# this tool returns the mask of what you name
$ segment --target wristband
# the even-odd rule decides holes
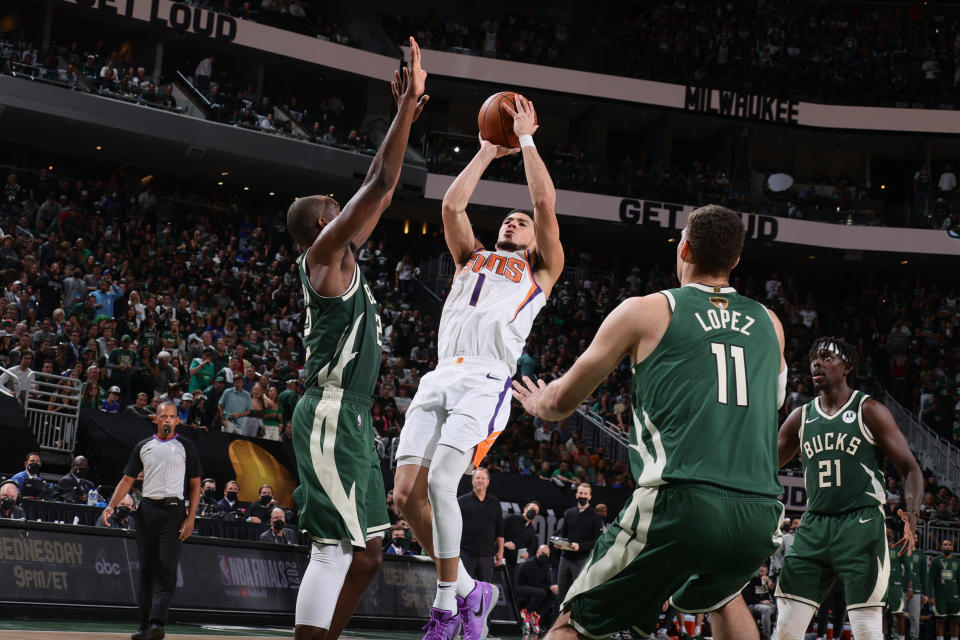
[[[532,135],[520,135],[519,138],[520,148],[527,147],[527,146],[531,147],[536,148]]]

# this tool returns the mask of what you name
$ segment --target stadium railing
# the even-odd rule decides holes
[[[579,408],[570,418],[574,423],[573,430],[580,430],[581,439],[590,451],[596,451],[599,446],[603,446],[605,451],[605,459],[612,465],[619,462],[629,466],[629,442],[625,434],[613,425],[608,423],[599,415],[590,411],[585,404]]]
[[[960,449],[922,423],[888,392],[884,391],[883,402],[893,415],[922,467],[930,469],[935,475],[940,483],[956,491],[960,486]]]
[[[33,371],[29,374],[27,394],[24,406],[25,420],[36,437],[41,450],[52,454],[56,457],[68,458],[73,455],[76,443],[78,419],[80,405],[81,387],[78,380],[57,375]]]
[[[20,389],[19,380],[12,370],[0,367],[0,394],[7,395],[16,399],[19,399],[20,395]]]
[[[941,549],[941,545],[944,540],[948,539],[956,543],[960,531],[960,527],[927,523],[919,523],[918,530],[919,541],[918,545],[924,552],[935,553],[939,553]]]

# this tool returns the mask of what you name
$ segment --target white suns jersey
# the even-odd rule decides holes
[[[438,340],[438,355],[440,359],[461,356],[495,360],[505,363],[513,373],[535,318],[545,304],[545,298],[533,275],[528,251],[519,252],[478,250],[456,273],[441,316]]]

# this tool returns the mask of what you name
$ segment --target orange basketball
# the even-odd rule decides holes
[[[478,126],[482,138],[496,145],[505,147],[516,148],[520,146],[518,138],[513,129],[513,118],[504,108],[505,103],[515,110],[516,109],[515,100],[516,93],[512,91],[504,91],[491,95],[483,104],[478,115]],[[535,120],[538,124],[538,119],[535,114]]]

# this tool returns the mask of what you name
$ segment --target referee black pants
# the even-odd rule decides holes
[[[185,509],[183,501],[173,506],[163,506],[148,499],[143,499],[137,512],[138,518],[136,531],[141,572],[138,599],[140,614],[140,629],[146,629],[151,624],[165,625],[176,585],[178,565],[183,544],[179,539],[179,531],[185,518]]]

